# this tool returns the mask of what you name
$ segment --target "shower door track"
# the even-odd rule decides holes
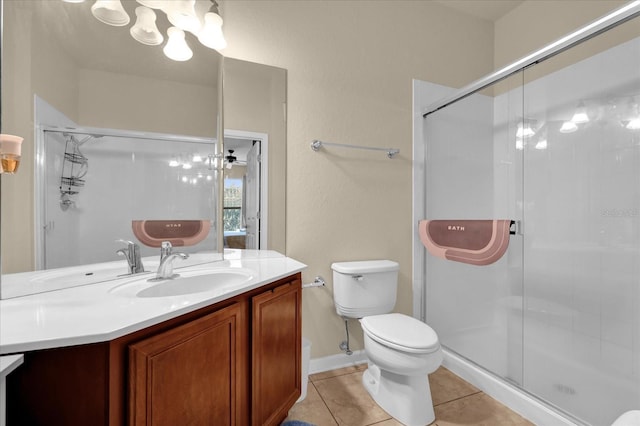
[[[423,114],[423,118],[451,104],[483,89],[498,81],[502,80],[527,67],[550,58],[578,44],[640,15],[640,0],[636,0],[585,26],[518,60],[513,63],[490,74],[464,87],[455,93],[429,106]]]

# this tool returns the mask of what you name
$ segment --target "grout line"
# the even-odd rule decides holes
[[[321,399],[327,410],[333,419],[335,423],[335,424],[339,426],[340,424],[337,420],[330,408],[328,406],[323,396],[318,390],[313,382],[310,382],[314,387],[317,393]]]
[[[356,369],[355,371],[351,371],[342,373],[327,377],[325,377],[317,379],[311,379],[311,376],[309,380],[309,381],[313,383],[314,382],[318,382],[334,378],[340,377],[357,373],[360,373],[364,371],[364,369]]]
[[[481,391],[477,391],[451,400],[444,402],[442,402],[436,405],[434,405],[434,407],[443,405],[456,401],[458,401],[465,398],[479,394],[485,393]]]
[[[374,423],[371,423],[365,426],[372,426],[380,424],[386,422],[390,420],[394,420],[393,417],[389,417],[387,418]],[[388,413],[387,414],[388,416]]]

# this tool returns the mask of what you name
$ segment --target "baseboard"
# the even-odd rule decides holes
[[[512,385],[503,381],[487,372],[477,367],[461,357],[445,349],[444,354],[443,366],[466,381],[475,386],[490,396],[537,425],[554,426],[577,426],[578,424],[535,398]]]
[[[352,356],[344,353],[332,355],[320,358],[315,358],[310,360],[309,369],[309,374],[319,373],[336,369],[362,364],[367,362],[367,358],[364,350],[353,351]]]

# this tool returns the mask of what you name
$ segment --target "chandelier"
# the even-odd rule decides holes
[[[135,0],[141,5],[135,8],[136,22],[130,29],[131,36],[137,41],[143,44],[153,46],[162,44],[165,38],[156,25],[156,11],[165,13],[168,20],[172,26],[167,29],[167,41],[163,48],[164,54],[169,58],[176,61],[186,61],[192,58],[193,53],[186,40],[186,32],[192,33],[202,45],[212,49],[219,50],[224,49],[227,45],[223,35],[222,28],[223,21],[218,12],[218,6],[215,0]],[[131,19],[125,10],[120,0],[96,0],[91,7],[91,11],[94,17],[103,23],[114,26],[125,26],[129,24]],[[62,0],[69,3],[81,3],[86,0]]]

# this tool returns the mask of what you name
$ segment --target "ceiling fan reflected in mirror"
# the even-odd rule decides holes
[[[225,160],[226,166],[227,169],[231,169],[233,165],[246,165],[246,161],[238,160],[236,156],[234,154],[235,150],[229,148],[228,152],[229,154],[225,156]]]

